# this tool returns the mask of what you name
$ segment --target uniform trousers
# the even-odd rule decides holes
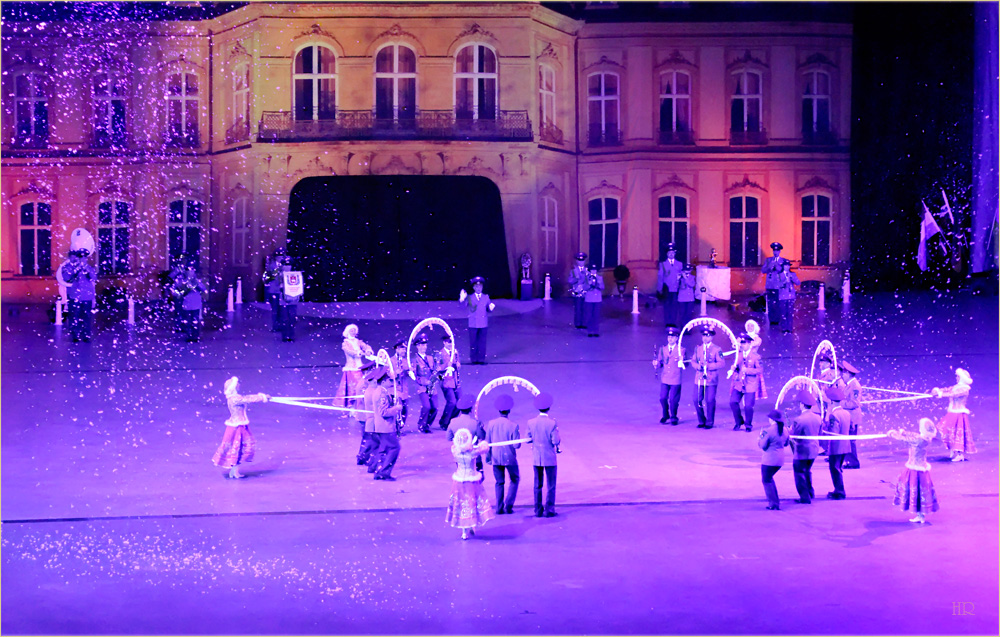
[[[792,331],[792,321],[794,305],[794,299],[778,300],[780,321],[779,319],[781,331]]]
[[[387,433],[373,433],[377,443],[377,448],[373,453],[373,466],[376,479],[383,479],[390,476],[393,468],[398,458],[400,451],[400,446],[398,435],[394,432]]]
[[[734,417],[734,421],[737,428],[745,426],[748,431],[752,430],[752,423],[756,398],[756,392],[750,392],[746,393],[733,389],[730,396],[730,404]],[[741,411],[741,399],[743,402],[742,414]]]
[[[766,307],[769,322],[772,326],[778,324],[779,320],[779,293],[778,289],[765,289]]]
[[[781,466],[775,466],[761,465],[761,472],[763,487],[769,503],[769,506],[779,508],[779,499],[776,485],[773,478],[776,473],[780,470]]]
[[[808,503],[815,497],[811,477],[811,468],[814,462],[814,459],[794,459],[792,463],[795,484],[799,497],[803,502]]]
[[[574,308],[574,326],[577,328],[585,328],[584,311],[584,296],[573,296]]]
[[[280,315],[280,329],[282,333],[282,341],[295,341],[294,333],[297,314],[297,305],[282,305]]]
[[[421,404],[421,409],[418,420],[418,429],[422,431],[429,431],[429,427],[433,422],[437,412],[435,397],[426,392],[421,392],[417,394]]]
[[[671,325],[682,326],[679,322],[679,310],[678,293],[663,289],[664,325]]]
[[[714,420],[716,408],[716,403],[717,385],[696,385],[695,404],[699,425],[706,426],[714,426]]]
[[[473,364],[486,363],[487,327],[475,328],[469,327],[470,345],[470,359]]]
[[[520,478],[519,473],[519,468],[517,464],[510,465],[493,465],[493,472],[495,479],[495,491],[498,513],[512,513],[513,507],[517,492]],[[510,483],[510,487],[505,496],[505,471],[509,473]]]
[[[585,322],[588,334],[589,335],[595,335],[599,334],[600,318],[600,302],[584,302],[584,309]]]
[[[268,292],[266,296],[272,312],[272,324],[271,331],[277,332],[281,330],[280,310],[279,293],[272,293]]]
[[[845,455],[845,459],[844,464],[845,468],[860,468],[860,462],[857,453],[856,440],[851,440],[850,445],[851,449],[849,453]],[[849,435],[858,435],[861,418],[861,414],[860,409],[848,409],[851,417],[851,423],[849,427]]]
[[[357,465],[368,464],[377,445],[373,432],[363,431],[362,437],[357,456]]]
[[[557,471],[557,466],[534,466],[534,506],[536,516],[541,516],[545,514],[555,514],[554,508],[556,487]],[[545,495],[543,504],[543,481]]]
[[[845,454],[829,454],[829,467],[834,490],[832,493],[841,498],[846,497],[846,495],[843,478],[843,466]]]
[[[458,414],[457,406],[457,402],[460,392],[459,388],[450,388],[444,387],[442,390],[445,397],[445,404],[443,408],[439,422],[441,428],[446,430],[452,419]]]
[[[678,411],[681,389],[681,385],[670,385],[661,383],[660,388],[660,402],[662,409],[662,418],[672,424],[677,424],[678,420]]]
[[[91,337],[92,312],[93,302],[70,299],[68,303],[69,319],[69,332],[74,342],[80,340],[89,341]]]
[[[199,340],[200,334],[200,325],[199,316],[200,310],[196,309],[192,310],[180,309],[180,318],[181,328],[188,342],[193,342]]]

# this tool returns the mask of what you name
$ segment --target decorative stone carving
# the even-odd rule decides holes
[[[812,66],[816,65],[837,68],[837,64],[824,54],[819,51],[808,56],[803,63],[798,66],[801,68],[807,66]]]
[[[538,56],[539,59],[548,58],[558,62],[558,57],[552,43],[546,43],[542,50]]]
[[[602,55],[598,61],[591,64],[584,68],[585,71],[596,67],[607,66],[615,67],[621,69],[626,68],[621,64],[616,61],[609,59],[606,55]]]
[[[658,191],[670,188],[677,188],[692,191],[696,190],[676,174],[672,174],[666,181],[653,190]]]
[[[728,64],[727,68],[731,68],[749,64],[754,64],[762,67],[767,68],[767,64],[758,58],[752,55],[751,51],[747,49],[742,56],[735,58]]]
[[[664,62],[667,64],[672,64],[676,65],[679,64],[695,67],[694,63],[687,59],[678,49],[674,49]]]
[[[803,186],[797,189],[797,192],[813,189],[822,189],[834,192],[838,191],[836,187],[833,186],[823,178],[819,176],[814,176],[807,180]]]
[[[457,38],[458,39],[474,36],[484,37],[495,41],[496,39],[493,33],[483,28],[477,23],[473,23],[469,28],[459,34]]]
[[[764,192],[768,192],[767,190],[757,183],[751,180],[746,174],[741,182],[735,182],[726,189],[726,193],[736,190],[747,188],[756,189]]]
[[[624,195],[625,191],[621,188],[615,185],[609,184],[606,180],[602,180],[599,185],[584,192],[586,198],[594,195],[601,194],[612,193],[620,195]]]

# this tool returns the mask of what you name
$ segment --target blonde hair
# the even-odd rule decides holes
[[[956,375],[961,383],[968,385],[971,385],[973,381],[971,376],[965,369],[961,368],[956,368],[955,371]]]
[[[472,447],[472,434],[467,428],[460,428],[455,434],[453,441],[453,446],[456,451],[466,451]]]
[[[237,394],[237,388],[239,380],[235,375],[228,380],[226,382],[224,386],[224,393],[226,397],[229,397]]]
[[[920,418],[919,424],[920,434],[923,436],[927,435],[932,438],[937,435],[937,429],[933,421],[929,418]]]

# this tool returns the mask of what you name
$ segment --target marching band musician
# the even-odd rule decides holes
[[[784,260],[779,256],[783,247],[779,242],[772,242],[770,246],[772,250],[772,256],[766,258],[764,263],[761,268],[761,272],[765,274],[765,286],[766,308],[768,319],[771,325],[778,325],[779,317],[779,309],[778,305],[779,297],[778,293],[779,287],[778,276],[782,269],[782,263]]]
[[[272,324],[271,331],[276,332],[281,330],[280,309],[280,297],[282,290],[282,268],[286,252],[283,247],[277,249],[268,260],[262,277],[265,285],[267,300],[271,307],[272,313]]]
[[[578,329],[584,329],[586,326],[584,320],[584,294],[586,289],[587,271],[585,262],[587,257],[586,253],[578,252],[575,256],[575,262],[570,271],[568,277],[568,285],[574,301],[574,326]]]
[[[678,305],[678,316],[677,325],[685,325],[690,319],[693,314],[693,310],[695,299],[696,278],[693,272],[693,266],[689,263],[685,263],[679,281],[679,285],[677,297]]]
[[[196,274],[196,262],[194,257],[189,257],[183,275],[175,282],[172,290],[174,295],[180,302],[180,319],[181,326],[185,333],[187,342],[197,342],[200,337],[200,315],[203,305],[202,293],[206,292],[206,287]]]
[[[378,366],[372,374],[375,379],[376,387],[373,397],[373,436],[378,448],[373,451],[369,466],[369,472],[374,473],[374,480],[394,481],[391,472],[398,458],[400,451],[400,445],[397,432],[396,417],[402,409],[401,405],[393,403],[389,387],[392,378],[387,367]]]
[[[812,483],[811,468],[818,454],[819,447],[816,440],[809,439],[801,440],[793,436],[818,436],[824,424],[820,416],[812,410],[815,400],[809,392],[803,389],[796,395],[796,400],[800,405],[800,413],[792,419],[790,444],[793,452],[793,472],[795,485],[799,496],[796,502],[803,504],[810,504],[815,495]]]
[[[408,378],[408,374],[410,367],[406,357],[406,339],[401,339],[395,343],[394,350],[394,355],[391,360],[392,364],[392,369],[395,373],[396,402],[401,408],[399,416],[397,419],[399,436],[403,434],[402,430],[405,423],[408,412],[408,400],[410,396]]]
[[[850,435],[857,435],[862,420],[861,399],[862,387],[856,376],[858,369],[848,362],[842,360],[837,362],[842,375],[837,384],[845,391],[845,398],[841,406],[850,413],[851,422],[849,431]],[[845,456],[844,469],[852,469],[861,468],[855,440],[850,440],[850,452]]]
[[[363,413],[359,414],[359,420],[364,423],[362,437],[357,457],[357,465],[367,464],[369,474],[375,472],[374,461],[374,452],[379,444],[375,435],[375,414],[374,406],[375,396],[378,386],[378,380],[376,376],[376,365],[374,361],[369,360],[363,365],[365,385],[363,392],[363,398],[357,405],[363,405]]]
[[[92,330],[92,313],[95,296],[95,283],[97,276],[94,269],[87,260],[89,254],[88,250],[81,248],[68,252],[68,261],[61,266],[62,277],[66,284],[66,293],[69,303],[69,331],[73,342],[90,342]]]
[[[676,426],[680,422],[677,415],[681,390],[681,374],[680,361],[684,360],[684,349],[678,342],[680,331],[674,324],[666,326],[667,344],[658,348],[657,357],[653,364],[660,382],[660,395],[659,399],[662,409],[662,416],[659,422]]]
[[[783,259],[781,272],[777,275],[778,283],[778,304],[780,320],[780,327],[783,333],[790,333],[792,330],[794,306],[796,295],[796,288],[801,282],[795,273],[791,273],[791,263],[788,259]]]
[[[763,368],[760,355],[756,351],[753,338],[748,334],[744,333],[739,336],[740,346],[734,367],[729,374],[733,377],[730,399],[730,404],[734,417],[735,424],[733,429],[738,430],[743,426],[748,433],[753,430],[752,424],[756,399],[761,396]],[[743,403],[743,409],[741,414],[741,399]]]
[[[413,360],[413,367],[410,373],[417,385],[417,396],[421,404],[421,409],[418,420],[418,430],[423,433],[430,433],[430,427],[437,413],[437,407],[435,401],[435,387],[438,380],[436,366],[433,356],[427,354],[428,340],[426,336],[421,333],[415,341],[417,349],[417,353]]]
[[[448,429],[448,425],[457,413],[457,402],[460,392],[461,382],[459,376],[459,370],[461,366],[458,355],[455,351],[452,338],[448,333],[442,336],[443,344],[436,356],[436,368],[441,380],[441,386],[445,399],[445,404],[439,422],[441,429]]]
[[[710,325],[706,325],[701,328],[702,344],[696,348],[692,362],[695,373],[696,390],[695,395],[695,405],[699,423],[698,428],[710,429],[714,427],[714,421],[716,406],[716,397],[719,380],[719,372],[725,365],[721,348],[712,342],[716,332]]]
[[[512,514],[520,479],[516,451],[520,446],[520,442],[510,445],[491,447],[486,456],[486,462],[492,464],[495,481],[496,508],[497,514]],[[504,442],[520,439],[519,426],[508,418],[513,405],[513,398],[507,394],[500,394],[493,403],[500,416],[489,421],[486,425],[486,442],[491,443]],[[510,487],[505,496],[505,472],[510,476]]]
[[[479,275],[470,280],[473,287],[473,294],[468,294],[463,288],[460,292],[459,302],[465,304],[468,311],[468,326],[470,338],[470,363],[474,365],[486,365],[486,354],[488,319],[488,313],[494,311],[496,305],[491,302],[489,295],[483,293],[485,279]]]
[[[281,276],[281,293],[279,296],[279,303],[281,314],[280,319],[283,342],[291,342],[295,340],[294,332],[297,314],[297,307],[298,303],[301,298],[301,290],[293,291],[290,286],[284,275],[292,270],[291,257],[287,256],[282,257]]]
[[[676,248],[674,242],[666,244],[665,259],[659,263],[657,274],[657,291],[661,293],[663,299],[664,317],[664,325],[677,324],[679,318],[678,295],[681,277],[684,270],[684,264],[676,259]]]
[[[839,381],[830,355],[824,351],[820,356],[819,361],[819,374],[817,378],[821,393],[819,398],[822,404],[821,408],[824,413],[829,414],[830,408],[830,401],[827,394],[829,389]],[[828,455],[829,443],[824,440],[819,443],[821,450],[819,455]]]
[[[826,495],[828,499],[841,500],[847,498],[843,480],[843,465],[845,456],[850,452],[850,441],[842,440],[832,440],[828,443],[829,447],[829,467],[834,490]],[[851,422],[850,413],[839,404],[844,400],[845,396],[843,389],[837,386],[832,386],[827,390],[826,394],[831,403],[832,408],[829,414],[826,430],[828,434],[845,436],[849,434]]]
[[[584,297],[584,311],[585,321],[588,333],[587,337],[599,337],[600,311],[601,304],[605,287],[603,279],[598,272],[596,264],[592,264],[587,274],[586,286]]]

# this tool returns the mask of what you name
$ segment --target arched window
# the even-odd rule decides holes
[[[297,121],[321,120],[330,120],[336,118],[336,61],[334,51],[328,47],[316,44],[307,46],[298,52],[295,57],[293,72],[294,100],[293,110]]]
[[[375,108],[377,120],[408,121],[416,120],[416,52],[407,46],[398,44],[390,44],[377,51],[375,62]]]
[[[660,74],[660,124],[661,140],[664,144],[680,140],[685,135],[674,135],[680,133],[689,133],[691,129],[691,78],[687,72],[670,70]]]
[[[177,265],[183,265],[183,260],[186,255],[198,257],[200,251],[201,237],[202,203],[194,200],[176,200],[170,202],[167,222],[168,236],[168,268]]]
[[[18,75],[14,78],[15,92],[15,141],[16,145],[32,147],[43,146],[48,142],[48,116],[46,78],[40,73],[29,72]]]
[[[481,44],[469,44],[460,49],[456,54],[455,69],[455,113],[457,119],[488,120],[498,120],[498,73],[496,53],[488,46]]]
[[[688,201],[685,197],[677,195],[668,195],[658,198],[658,230],[659,260],[666,258],[666,247],[668,243],[674,243],[678,260],[687,263],[688,247],[688,234],[689,212]]]
[[[621,140],[619,124],[620,120],[620,106],[619,97],[620,93],[619,78],[618,74],[601,72],[588,75],[588,95],[589,135],[590,145],[619,145]]]
[[[541,228],[541,264],[548,265],[557,263],[558,253],[558,204],[556,198],[544,195],[541,199]]]
[[[123,201],[108,200],[100,202],[98,209],[98,273],[102,275],[125,274],[129,272],[129,261],[131,204]]]
[[[167,143],[174,146],[193,147],[199,145],[198,123],[199,101],[199,83],[197,74],[185,72],[176,72],[168,75],[167,84]]]
[[[231,123],[227,141],[240,141],[248,138],[250,126],[250,63],[240,63],[235,66],[232,77],[232,96]]]
[[[233,238],[232,251],[232,264],[236,266],[245,266],[250,265],[251,211],[249,197],[240,197],[233,202],[232,211],[232,234]]]
[[[51,205],[43,202],[27,202],[20,205],[18,245],[20,266],[20,274],[41,276],[51,274]]]
[[[802,96],[802,122],[803,138],[808,142],[821,141],[830,134],[830,108],[831,104],[830,85],[830,75],[824,71],[816,70],[805,73],[802,78],[803,85]]]
[[[730,243],[729,262],[731,267],[749,267],[759,265],[759,235],[760,207],[758,198],[748,195],[739,195],[730,198]]]
[[[802,247],[802,265],[815,266],[830,265],[831,235],[831,223],[832,213],[830,197],[822,194],[810,194],[801,197]]]
[[[619,199],[606,197],[593,199],[588,202],[589,228],[589,248],[591,263],[597,264],[598,268],[605,268],[617,266],[619,261],[620,245],[620,230]]]
[[[93,99],[95,115],[93,145],[98,148],[104,148],[126,145],[126,107],[127,101],[125,80],[111,73],[102,72],[95,76],[93,87]]]
[[[731,78],[732,93],[731,98],[731,131],[733,135],[733,140],[738,142],[749,134],[761,132],[762,110],[762,77],[759,72],[748,70],[743,70],[732,73]]]

